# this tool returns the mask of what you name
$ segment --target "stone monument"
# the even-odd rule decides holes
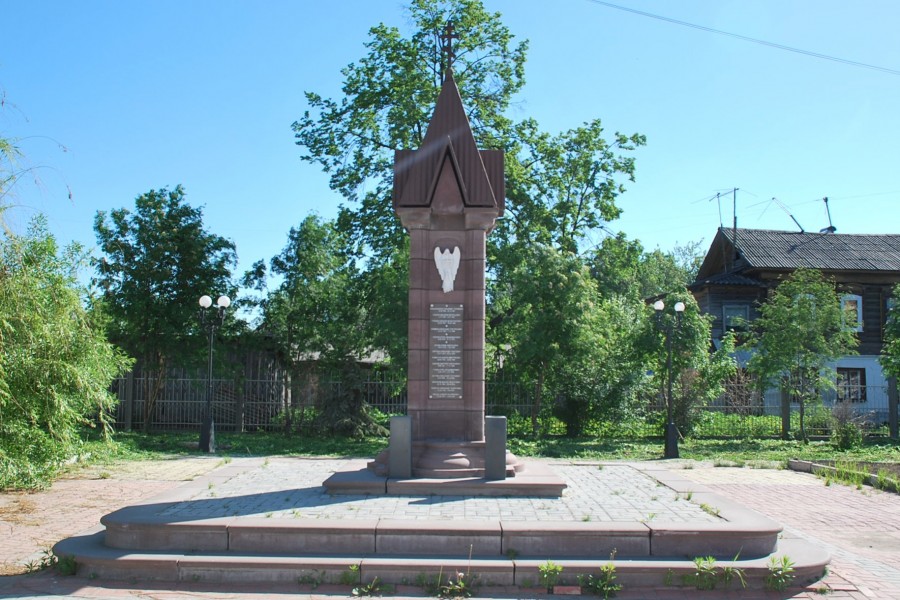
[[[505,209],[504,155],[501,150],[478,150],[452,70],[449,65],[432,117],[420,149],[396,151],[394,169],[393,209],[410,236],[408,351],[408,416],[392,418],[390,447],[369,464],[370,473],[392,479],[479,479],[494,482],[516,477],[528,469],[506,449],[506,418],[485,416],[485,290],[486,238]],[[565,484],[541,472],[539,482],[558,496]],[[452,23],[444,37],[448,66],[452,61]],[[325,486],[337,490],[336,481],[330,480]]]
[[[411,421],[413,475],[419,477],[469,477],[484,475],[485,427],[485,392],[484,369],[485,335],[485,238],[504,211],[503,151],[477,149],[452,71],[448,69],[427,133],[419,150],[400,150],[395,154],[393,203],[395,212],[410,235],[408,394],[408,414]],[[517,463],[510,454],[506,474],[514,476]]]

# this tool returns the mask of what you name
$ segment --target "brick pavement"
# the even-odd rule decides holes
[[[43,552],[62,539],[98,527],[100,517],[116,509],[135,504],[164,492],[207,472],[220,464],[220,459],[212,457],[173,460],[119,463],[107,466],[96,466],[80,471],[73,471],[68,478],[57,480],[48,490],[28,493],[16,493],[0,494],[0,575],[23,573],[28,562],[40,562]]]
[[[802,537],[829,551],[833,557],[829,576],[824,583],[832,589],[827,598],[883,598],[900,600],[900,496],[866,487],[859,489],[838,484],[827,485],[814,475],[789,471],[725,468],[684,469],[684,477],[702,484],[782,523],[786,532]],[[798,598],[816,598],[822,595],[794,596]]]

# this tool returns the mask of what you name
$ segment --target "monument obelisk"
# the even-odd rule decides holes
[[[410,237],[408,348],[408,415],[392,418],[390,447],[369,464],[370,477],[385,477],[385,484],[361,474],[336,474],[324,483],[331,493],[372,493],[382,485],[389,492],[458,493],[559,496],[566,484],[539,465],[525,465],[506,449],[506,418],[485,416],[485,295],[486,239],[505,209],[504,155],[501,150],[478,150],[452,70],[452,24],[448,24],[444,39],[448,68],[425,136],[419,149],[395,152],[393,208]],[[463,479],[482,481],[483,487],[466,487]],[[431,481],[424,488],[414,480]]]

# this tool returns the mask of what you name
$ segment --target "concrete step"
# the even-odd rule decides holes
[[[351,586],[371,582],[376,576],[382,582],[397,585],[424,585],[439,579],[443,582],[461,572],[473,577],[483,586],[518,586],[531,589],[538,585],[541,565],[550,559],[563,568],[559,581],[563,585],[578,585],[578,575],[592,574],[598,576],[602,567],[608,564],[615,565],[616,582],[629,589],[674,586],[697,587],[692,577],[698,570],[692,559],[668,557],[621,558],[576,558],[551,554],[540,557],[468,556],[464,554],[436,557],[397,554],[367,555],[363,553],[296,554],[292,553],[190,552],[141,551],[108,547],[104,543],[105,532],[99,532],[66,539],[53,547],[56,555],[75,557],[78,576],[113,580],[227,583],[231,582],[341,584]],[[754,558],[739,557],[719,560],[712,564],[719,588],[726,588],[722,568],[739,569],[749,589],[764,589],[770,572],[770,560],[780,561],[786,555],[793,563],[794,584],[804,584],[820,579],[829,560],[828,554],[800,539],[780,539],[778,549],[770,555]],[[737,577],[730,582],[732,590],[741,587]],[[350,571],[353,564],[358,570]]]
[[[412,554],[423,556],[457,556],[472,553],[482,556],[504,557],[512,553],[518,556],[604,557],[613,552],[628,558],[659,557],[691,558],[702,555],[729,558],[739,555],[748,558],[767,556],[776,550],[781,526],[755,512],[755,518],[712,524],[691,524],[652,522],[474,521],[374,519],[345,520],[238,517],[185,521],[172,520],[140,505],[120,510],[103,517],[100,522],[106,527],[105,542],[108,547],[141,551],[279,553],[299,554],[327,552],[333,554],[383,555]]]

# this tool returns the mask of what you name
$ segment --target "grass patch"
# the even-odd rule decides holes
[[[850,462],[875,462],[900,463],[900,442],[887,440],[869,442],[856,449],[839,450],[829,441],[802,442],[794,440],[762,439],[686,439],[679,444],[680,458],[714,462],[719,465],[750,466],[758,468],[783,466],[791,458],[803,460],[826,460]],[[653,460],[663,458],[663,441],[654,439],[622,441],[578,438],[549,437],[538,439],[511,438],[509,442],[510,450],[521,456],[579,458],[603,460]]]

